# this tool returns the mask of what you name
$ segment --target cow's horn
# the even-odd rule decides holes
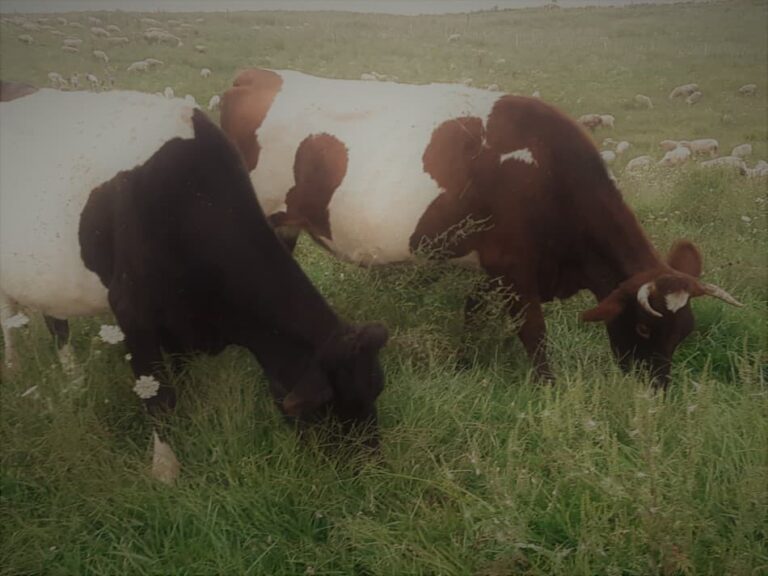
[[[699,283],[704,294],[709,295],[720,299],[730,304],[742,308],[743,304],[737,300],[722,288],[713,284],[703,283]]]
[[[637,296],[637,300],[641,307],[653,316],[662,317],[662,314],[653,309],[649,301],[650,293],[656,288],[652,281],[644,284],[638,289]]]

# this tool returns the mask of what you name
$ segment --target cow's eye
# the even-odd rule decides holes
[[[647,325],[642,323],[638,323],[635,327],[636,333],[642,338],[647,340],[650,336],[650,329]]]

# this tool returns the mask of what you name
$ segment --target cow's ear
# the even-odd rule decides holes
[[[594,307],[581,313],[581,320],[585,322],[596,322],[601,321],[606,322],[610,322],[623,312],[627,302],[627,298],[624,289],[620,287],[616,289]]]
[[[383,325],[378,323],[371,323],[360,326],[357,330],[356,337],[356,341],[359,348],[366,348],[376,351],[382,348],[388,340],[389,336],[387,328]]]
[[[699,250],[692,242],[685,240],[678,240],[671,248],[667,259],[667,263],[671,268],[697,278],[702,274],[702,258]]]
[[[314,412],[333,398],[333,391],[328,383],[326,375],[317,367],[306,372],[282,401],[282,411],[290,417],[301,418]]]

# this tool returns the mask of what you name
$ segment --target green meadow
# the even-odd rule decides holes
[[[546,306],[550,351],[557,382],[551,387],[535,383],[512,322],[498,305],[468,334],[462,326],[463,299],[479,277],[438,263],[367,270],[335,260],[304,238],[295,253],[309,276],[345,320],[385,322],[392,336],[381,357],[388,381],[379,401],[382,449],[378,460],[331,445],[320,427],[301,440],[275,409],[258,364],[242,350],[232,349],[217,357],[190,358],[177,384],[182,395],[170,425],[172,444],[184,468],[173,489],[149,478],[151,428],[135,393],[124,346],[104,344],[96,335],[112,318],[80,319],[71,322],[78,371],[71,377],[58,364],[53,343],[39,315],[16,333],[22,367],[0,383],[0,575],[146,574],[582,576],[681,575],[754,576],[768,573],[768,181],[690,164],[631,175],[622,170],[628,159],[645,154],[661,159],[661,139],[717,138],[724,156],[737,144],[752,143],[749,165],[768,156],[768,3],[760,1],[615,8],[535,9],[424,17],[331,13],[76,13],[57,15],[86,26],[82,29],[50,21],[53,29],[29,31],[6,19],[0,26],[0,78],[47,86],[49,72],[113,77],[115,88],[193,95],[202,106],[226,89],[237,71],[250,66],[295,69],[322,76],[354,79],[375,71],[405,83],[462,82],[527,95],[535,91],[573,116],[591,112],[615,115],[615,128],[597,129],[595,139],[629,140],[631,149],[611,165],[627,200],[662,253],[680,236],[693,240],[704,254],[704,280],[721,285],[745,304],[740,309],[711,298],[693,301],[698,328],[677,350],[669,393],[653,394],[643,374],[623,375],[611,357],[604,328],[578,322],[578,313],[594,303],[589,293]],[[147,44],[140,17],[153,17],[182,40],[183,46]],[[91,35],[88,15],[119,27],[130,43],[117,47]],[[704,97],[695,106],[666,99],[673,87],[698,82]],[[165,64],[149,72],[127,72],[128,64],[152,56]],[[82,38],[79,53],[61,52],[62,37]],[[638,108],[632,100],[638,92],[653,99],[654,109]],[[738,96],[738,87],[756,83],[756,97]],[[473,359],[466,368],[456,367],[462,350]],[[108,53],[108,65],[92,57],[93,49]],[[17,40],[22,33],[34,37],[31,46]]]

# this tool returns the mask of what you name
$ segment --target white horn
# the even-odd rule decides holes
[[[741,308],[744,305],[723,289],[713,284],[701,283],[701,285],[704,294],[718,298],[730,304]]]
[[[650,293],[656,288],[652,281],[644,284],[640,287],[637,293],[637,300],[641,307],[653,316],[662,317],[662,315],[651,307],[649,300]]]

